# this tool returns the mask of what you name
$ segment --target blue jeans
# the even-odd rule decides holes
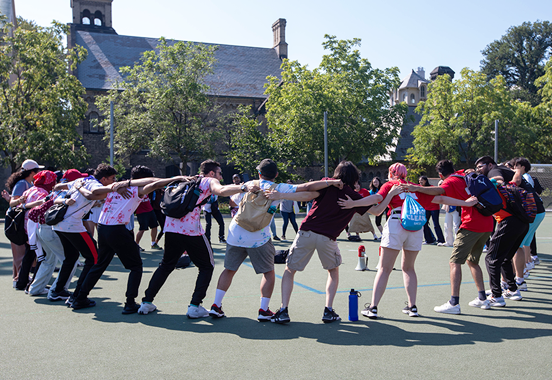
[[[298,228],[295,218],[295,213],[291,212],[292,213],[280,211],[283,219],[282,235],[285,236],[288,224],[290,221],[292,225],[297,234]]]
[[[426,210],[426,217],[427,221],[423,228],[425,243],[431,244],[435,242],[435,237],[431,230],[429,226],[430,219],[433,219],[433,223],[436,235],[437,235],[437,243],[444,243],[445,241],[443,233],[441,228],[439,224],[439,220],[440,210],[434,210],[430,211]]]

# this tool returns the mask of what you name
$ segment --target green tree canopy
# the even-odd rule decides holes
[[[513,91],[516,98],[530,102],[534,105],[538,104],[540,100],[535,83],[536,79],[544,74],[544,66],[552,53],[552,24],[548,21],[538,21],[534,23],[525,22],[521,25],[509,28],[507,32],[502,38],[491,43],[482,51],[484,58],[481,62],[481,71],[488,76],[489,80],[499,75],[503,76],[507,84]]]
[[[84,89],[76,77],[69,73],[69,68],[73,68],[86,58],[86,50],[80,47],[70,50],[66,49],[63,44],[64,36],[68,31],[66,26],[54,22],[51,27],[44,28],[19,18],[17,28],[9,34],[10,23],[4,26],[0,40],[0,150],[4,153],[1,157],[2,163],[10,166],[14,172],[25,159],[34,159],[40,162],[65,168],[79,167],[85,164],[87,156],[76,129],[79,120],[83,119],[87,106],[83,99]]]
[[[522,151],[524,146],[532,143],[529,130],[532,125],[523,125],[522,120],[526,116],[519,102],[513,100],[505,80],[500,75],[487,82],[485,74],[464,68],[461,72],[461,79],[452,82],[448,75],[441,76],[429,84],[427,100],[419,104],[416,111],[422,115],[422,119],[413,132],[414,139],[413,146],[409,151],[409,159],[420,166],[432,166],[442,159],[449,159],[455,163],[464,162],[469,166],[480,156],[494,154],[494,144],[493,133],[495,120],[500,120],[499,143],[499,158],[508,159]]]
[[[124,159],[141,150],[148,150],[148,156],[185,165],[189,161],[213,155],[213,147],[218,135],[216,107],[207,95],[208,88],[203,79],[213,71],[215,46],[186,42],[170,42],[162,37],[156,49],[143,53],[141,60],[132,67],[125,67],[121,69],[123,81],[114,84],[114,89],[106,96],[98,98],[98,107],[105,115],[109,114],[109,101],[115,101],[115,153]],[[108,117],[103,120],[104,127],[108,126]]]
[[[254,140],[260,140],[263,144],[258,148],[251,148],[257,152],[271,152],[274,159],[282,163],[282,166],[303,167],[324,161],[324,111],[328,111],[328,135],[329,165],[335,167],[342,160],[350,160],[356,163],[364,158],[373,161],[378,157],[388,153],[389,147],[393,146],[406,111],[406,105],[389,106],[389,92],[399,85],[398,68],[382,70],[373,68],[368,60],[361,58],[360,52],[354,48],[361,44],[359,39],[337,41],[336,37],[326,35],[323,45],[328,54],[324,55],[320,67],[312,70],[296,61],[283,60],[282,69],[282,80],[270,76],[266,91],[269,96],[267,104],[267,117],[268,131],[263,138],[255,134],[249,126],[244,129],[237,129],[238,133],[251,132],[250,144],[256,144]],[[240,164],[240,160],[234,156],[232,162]]]

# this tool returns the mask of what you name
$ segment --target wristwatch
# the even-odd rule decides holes
[[[241,189],[242,192],[246,192],[247,190],[246,184],[242,184]]]

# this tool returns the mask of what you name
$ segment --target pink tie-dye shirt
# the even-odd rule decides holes
[[[131,215],[133,214],[142,200],[138,193],[138,187],[130,187],[129,190],[132,194],[131,198],[126,199],[116,192],[109,193],[106,198],[104,205],[103,205],[99,219],[99,224],[106,225],[124,225],[129,223]]]
[[[164,232],[170,232],[190,236],[199,236],[204,234],[203,228],[200,222],[200,207],[196,207],[194,210],[182,218],[178,219],[167,216],[165,221]],[[199,203],[211,195],[210,186],[211,181],[216,180],[216,179],[209,177],[203,177],[200,184],[200,189],[202,192],[197,203]]]

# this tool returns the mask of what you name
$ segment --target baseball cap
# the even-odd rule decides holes
[[[71,182],[77,179],[81,178],[88,177],[88,174],[86,173],[82,173],[79,171],[75,169],[68,169],[64,174],[62,178],[67,180],[67,182]]]
[[[270,159],[263,159],[257,167],[256,169],[260,171],[261,175],[270,179],[272,179],[276,177],[278,173],[278,169],[276,163]]]
[[[26,159],[22,164],[22,169],[26,171],[27,170],[38,169],[42,169],[45,167],[38,164],[36,161],[30,159]]]

